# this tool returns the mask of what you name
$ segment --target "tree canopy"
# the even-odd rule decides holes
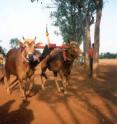
[[[0,46],[0,55],[1,53],[4,57],[5,55],[5,49]]]
[[[56,11],[52,12],[51,17],[54,17],[55,18],[54,25],[59,27],[60,30],[63,37],[64,41],[68,41],[70,39],[74,40],[80,43],[81,43],[81,38],[80,27],[78,19],[79,21],[80,19],[80,15],[78,9],[78,4],[74,4],[72,1],[68,0],[55,0],[57,8]]]
[[[11,48],[15,48],[18,47],[19,43],[19,39],[17,38],[13,38],[10,40],[10,44]]]
[[[59,27],[60,30],[64,40],[65,41],[69,40],[67,39],[72,39],[80,43],[81,43],[82,40],[83,30],[87,25],[88,24],[90,28],[90,25],[94,23],[94,14],[96,9],[96,5],[95,0],[81,0],[83,1],[79,0],[53,0],[55,5],[56,5],[57,9],[53,12],[52,12],[51,16],[55,18],[54,25]]]

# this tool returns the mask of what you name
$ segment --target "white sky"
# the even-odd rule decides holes
[[[11,38],[16,38],[21,39],[22,37],[23,36],[27,38],[32,38],[36,36],[37,37],[37,41],[41,41],[45,43],[47,42],[45,35],[46,24],[48,24],[48,28],[51,42],[58,44],[59,44],[63,41],[61,37],[54,34],[54,30],[57,29],[58,31],[58,29],[51,25],[53,20],[49,18],[49,9],[44,9],[42,5],[38,2],[31,3],[30,0],[0,0],[0,40],[3,40],[0,43],[3,47],[8,49],[9,47],[9,42]],[[110,2],[106,2],[104,6],[102,19],[101,24],[101,38],[100,36],[101,43],[100,48],[100,52],[108,52],[106,51],[112,52],[116,52],[117,54],[117,43],[116,45],[117,37],[116,31],[117,29],[117,0],[108,1]],[[51,1],[49,0],[45,0],[45,3]],[[91,36],[93,36],[93,33],[91,33]],[[93,37],[92,40],[93,42]]]

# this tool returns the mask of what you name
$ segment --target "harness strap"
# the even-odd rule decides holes
[[[71,55],[70,56],[68,52],[67,54],[67,50],[63,49],[62,52],[65,63],[67,61],[72,62],[74,59]]]
[[[64,60],[65,62],[67,59],[67,55],[65,50],[63,48],[62,52]]]

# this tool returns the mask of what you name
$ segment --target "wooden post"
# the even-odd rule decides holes
[[[46,23],[46,36],[48,44],[48,48],[50,44],[50,42],[49,35],[47,25]]]

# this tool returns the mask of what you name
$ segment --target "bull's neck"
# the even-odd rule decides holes
[[[29,62],[26,56],[27,56],[25,51],[20,52],[22,53],[22,59],[24,63],[28,65],[29,63]]]
[[[73,62],[75,58],[72,54],[71,55],[69,50],[66,50],[66,54],[67,60],[65,61],[69,62],[73,63]]]

